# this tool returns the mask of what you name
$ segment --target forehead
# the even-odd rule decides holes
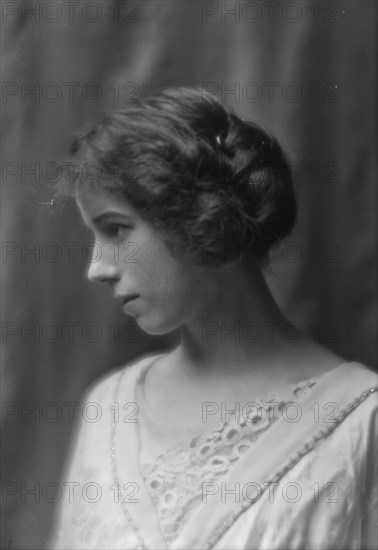
[[[85,221],[96,217],[110,210],[116,212],[130,216],[137,216],[139,215],[137,211],[131,204],[123,194],[105,188],[97,188],[93,190],[85,190],[85,192],[75,191],[75,200]]]

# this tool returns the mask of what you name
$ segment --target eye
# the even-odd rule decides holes
[[[105,230],[106,234],[112,237],[117,238],[122,238],[130,228],[131,227],[119,224],[109,224],[109,225],[105,227]]]

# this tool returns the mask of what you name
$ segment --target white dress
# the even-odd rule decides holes
[[[247,549],[356,549],[375,548],[377,544],[377,376],[359,363],[346,363],[334,370],[265,399],[259,414],[216,424],[193,440],[188,447],[177,447],[159,456],[149,456],[147,443],[150,436],[158,437],[160,427],[148,413],[144,402],[143,385],[146,373],[158,356],[145,358],[103,378],[85,396],[84,403],[96,403],[101,413],[95,423],[83,420],[78,436],[76,448],[62,482],[67,489],[62,499],[58,525],[48,547],[70,549],[185,549],[190,548]]]

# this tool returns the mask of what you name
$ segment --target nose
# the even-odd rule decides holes
[[[102,246],[98,243],[94,243],[93,250],[87,274],[88,279],[92,282],[96,283],[113,282],[118,279],[117,268],[114,262],[114,258],[111,257],[110,251],[107,252],[105,247]]]

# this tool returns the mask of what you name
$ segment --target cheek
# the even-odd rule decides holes
[[[194,268],[181,262],[172,256],[167,249],[161,246],[150,249],[150,253],[146,250],[137,267],[137,275],[142,285],[145,292],[146,298],[150,302],[167,312],[176,313],[188,310],[188,306],[193,306],[200,292],[201,284]]]
[[[196,280],[188,269],[184,269],[166,257],[165,261],[160,261],[158,268],[150,271],[150,277],[148,281],[149,286],[155,295],[157,300],[171,308],[174,303],[190,300],[195,295],[197,288]]]

